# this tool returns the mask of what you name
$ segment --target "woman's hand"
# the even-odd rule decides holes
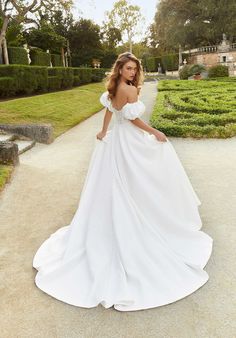
[[[153,134],[156,138],[158,141],[165,142],[167,141],[166,135],[162,132],[158,130],[155,130],[153,133]]]
[[[106,132],[102,131],[100,131],[96,136],[97,139],[102,140],[103,138],[106,134]]]

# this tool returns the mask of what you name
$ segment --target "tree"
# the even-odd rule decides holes
[[[66,45],[66,40],[63,36],[59,35],[56,33],[51,25],[45,22],[40,28],[33,28],[27,32],[25,34],[26,39],[28,44],[32,46],[38,47],[45,51],[49,50],[53,52],[61,52],[61,48],[65,47]]]
[[[25,43],[25,39],[23,33],[23,25],[21,24],[19,24],[13,20],[10,20],[8,25],[8,29],[6,33],[6,40],[8,41],[8,45],[10,46],[14,46],[16,47],[21,46]],[[0,27],[1,27],[3,22],[1,16],[0,19]]]
[[[66,51],[68,63],[69,66],[73,65],[72,64],[71,57],[71,53],[69,39],[69,31],[72,26],[74,22],[73,16],[71,12],[68,11],[64,12],[61,10],[57,10],[53,12],[52,12],[50,17],[50,21],[51,25],[54,29],[55,32],[59,35],[63,36],[66,40],[66,47],[67,53]]]
[[[73,66],[83,65],[87,64],[91,64],[93,58],[99,58],[103,55],[102,50],[101,37],[100,26],[94,23],[92,20],[82,18],[73,24],[72,25],[68,33],[68,37],[70,44],[72,55],[73,62]]]
[[[135,5],[131,5],[128,0],[119,0],[114,3],[114,7],[110,12],[106,11],[106,19],[104,25],[109,29],[114,28],[118,28],[122,34],[123,40],[127,40],[129,44],[129,49],[132,53],[133,36],[140,33],[140,24],[145,20],[141,14],[140,7]]]
[[[234,41],[236,37],[236,23],[235,19],[236,13],[236,4],[235,0],[227,0],[227,5],[225,0],[201,0],[197,1],[187,0],[161,0],[157,7],[154,22],[150,27],[149,36],[152,45],[159,44],[161,49],[165,51],[177,51],[179,44],[186,48],[192,48],[207,45],[212,45],[217,44],[221,41],[223,32],[224,34],[225,32],[230,41]]]
[[[2,60],[2,47],[3,49],[4,59],[6,64],[9,63],[7,51],[6,34],[10,21],[13,20],[19,24],[22,23],[28,24],[37,23],[36,19],[34,18],[37,14],[40,11],[44,12],[57,10],[61,8],[65,9],[69,9],[72,4],[72,0],[33,0],[29,1],[25,0],[0,0],[0,16],[2,20],[2,25],[0,35],[0,57]]]
[[[122,41],[122,36],[121,32],[118,28],[109,26],[105,24],[102,29],[103,29],[102,33],[102,37],[104,45],[105,48],[110,49],[115,49],[118,43]]]

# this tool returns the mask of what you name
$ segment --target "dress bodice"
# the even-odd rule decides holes
[[[117,122],[121,123],[125,121],[126,120],[133,120],[140,117],[145,111],[145,106],[142,101],[139,100],[135,102],[131,103],[127,103],[123,106],[121,110],[118,110],[114,108],[111,101],[108,97],[108,90],[101,95],[100,100],[101,104],[105,107],[109,109],[109,111],[110,111],[115,114]]]

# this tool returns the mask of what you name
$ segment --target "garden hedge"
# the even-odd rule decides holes
[[[151,57],[147,57],[143,58],[143,61],[144,69],[145,67],[148,72],[154,72],[158,71],[159,63],[162,69],[162,72],[169,71],[173,71],[178,70],[179,62],[179,54],[177,53],[171,53],[173,54],[168,54],[160,56]],[[184,59],[188,57],[187,56],[186,54],[182,54],[182,58]]]
[[[158,87],[159,91],[153,113],[150,120],[152,126],[162,131],[167,135],[181,137],[201,137],[224,138],[231,137],[236,135],[236,113],[235,102],[235,82],[205,81],[192,81],[186,80],[184,81],[172,80],[170,81],[160,81]]]
[[[51,56],[50,54],[37,49],[34,49],[30,50],[30,56],[31,62],[30,66],[31,65],[50,66],[51,60]]]
[[[72,87],[88,83],[101,81],[105,76],[106,69],[79,68],[67,67],[51,67],[23,65],[0,65],[0,96],[10,97],[11,96],[25,94],[31,94],[41,92],[53,91]]]
[[[26,49],[25,49],[22,47],[8,47],[8,51],[9,63],[12,64],[17,64],[28,65],[28,58]]]
[[[215,65],[217,66],[212,66],[209,70],[208,76],[210,77],[208,78],[212,78],[225,77],[229,76],[229,71],[227,66],[223,65]]]

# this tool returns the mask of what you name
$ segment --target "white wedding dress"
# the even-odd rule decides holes
[[[114,109],[105,91],[100,98],[101,103],[115,115],[115,124],[102,140],[97,142],[90,161],[78,208],[70,224],[60,228],[44,241],[34,256],[33,265],[38,271],[35,278],[36,285],[46,293],[66,303],[81,307],[90,308],[101,304],[106,308],[113,307],[120,311],[132,311],[156,307],[171,303],[188,296],[206,283],[210,276],[203,269],[211,256],[213,239],[201,230],[202,224],[198,209],[200,202],[170,141],[160,142],[152,135],[135,126],[130,120],[140,117],[145,112],[145,105],[139,100],[134,103],[128,103],[119,111]]]

